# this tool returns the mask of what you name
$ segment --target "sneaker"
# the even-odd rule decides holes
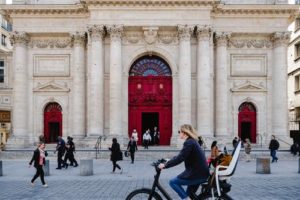
[[[56,168],[57,170],[61,170],[63,168],[58,168],[60,167]]]
[[[33,188],[34,186],[36,185],[32,182],[30,183]]]
[[[47,186],[49,185],[46,184],[42,185],[44,188],[49,187]]]
[[[113,174],[116,172],[113,171],[109,173]]]
[[[121,170],[120,173],[121,175],[123,172],[123,168],[119,169]]]

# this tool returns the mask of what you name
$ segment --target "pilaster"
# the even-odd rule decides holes
[[[215,114],[216,126],[216,135],[214,136],[220,137],[227,136],[229,135],[228,128],[228,93],[227,66],[228,68],[227,59],[227,51],[228,39],[231,35],[228,33],[223,32],[219,32],[215,34],[216,46],[216,80],[215,82],[216,86],[216,90],[215,94],[216,98],[216,110]]]
[[[179,84],[179,125],[186,124],[191,124],[191,36],[193,29],[193,27],[186,25],[178,25],[179,48],[179,68],[178,72],[179,72],[178,76]]]
[[[88,84],[87,89],[88,87],[87,106],[87,136],[98,136],[103,135],[104,125],[104,52],[103,41],[105,34],[104,25],[92,25],[88,27],[89,37],[91,45],[90,53],[91,51],[91,60],[88,72]]]

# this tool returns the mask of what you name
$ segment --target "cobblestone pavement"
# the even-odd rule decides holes
[[[50,160],[50,175],[45,178],[49,186],[48,188],[42,188],[39,178],[33,188],[30,184],[30,180],[35,172],[34,167],[28,168],[28,160],[3,160],[3,175],[0,179],[0,199],[6,200],[15,199],[48,199],[70,199],[83,200],[90,199],[113,200],[124,200],[127,194],[137,188],[146,187],[150,187],[153,181],[154,169],[150,165],[149,161],[136,161],[133,165],[127,160],[119,162],[124,169],[123,174],[111,174],[112,163],[107,160],[94,160],[94,175],[86,177],[80,176],[80,167],[74,168],[70,167],[66,170],[55,170],[56,166],[55,160]],[[271,163],[271,174],[255,174],[256,164],[254,160],[248,163],[244,161],[239,161],[236,172],[231,180],[232,188],[230,196],[238,200],[254,200],[261,199],[274,200],[276,199],[281,200],[300,199],[300,175],[298,172],[298,158],[286,161],[280,160],[276,163]],[[183,164],[163,171],[161,178],[161,182],[170,194],[173,199],[179,199],[175,193],[170,188],[168,184],[168,180],[182,171]]]

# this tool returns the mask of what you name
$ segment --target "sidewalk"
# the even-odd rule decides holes
[[[69,199],[84,200],[88,199],[115,200],[124,200],[128,193],[137,188],[146,187],[150,187],[153,180],[154,170],[149,161],[137,161],[133,164],[127,159],[119,163],[124,169],[123,174],[110,174],[112,167],[110,160],[94,160],[94,175],[86,177],[79,176],[80,170],[80,166],[76,168],[69,167],[67,170],[55,170],[57,163],[53,160],[50,161],[50,176],[44,177],[49,186],[48,188],[42,188],[39,178],[33,188],[30,184],[30,180],[35,172],[34,167],[28,168],[28,160],[3,160],[3,175],[0,179],[0,199],[45,199],[50,200],[55,199]],[[271,164],[271,174],[265,175],[255,173],[256,167],[255,159],[248,163],[242,160],[238,162],[238,167],[234,176],[231,181],[232,188],[230,196],[238,200],[249,200],[266,199],[272,200],[276,199],[280,200],[299,199],[300,193],[300,175],[298,172],[298,156],[293,160],[280,161]],[[170,188],[168,184],[168,180],[182,171],[183,164],[163,171],[161,178],[162,183],[174,199],[179,199],[175,193]]]

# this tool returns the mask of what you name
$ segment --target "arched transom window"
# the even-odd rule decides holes
[[[134,62],[131,68],[129,75],[132,76],[171,76],[171,72],[170,68],[166,62],[164,60],[157,56],[143,56]]]
[[[50,103],[46,106],[45,111],[46,112],[61,112],[62,110],[61,106],[57,103],[55,102],[51,102],[53,103]]]
[[[239,108],[239,112],[247,111],[256,112],[256,110],[253,104],[249,102],[245,102],[241,104]]]

